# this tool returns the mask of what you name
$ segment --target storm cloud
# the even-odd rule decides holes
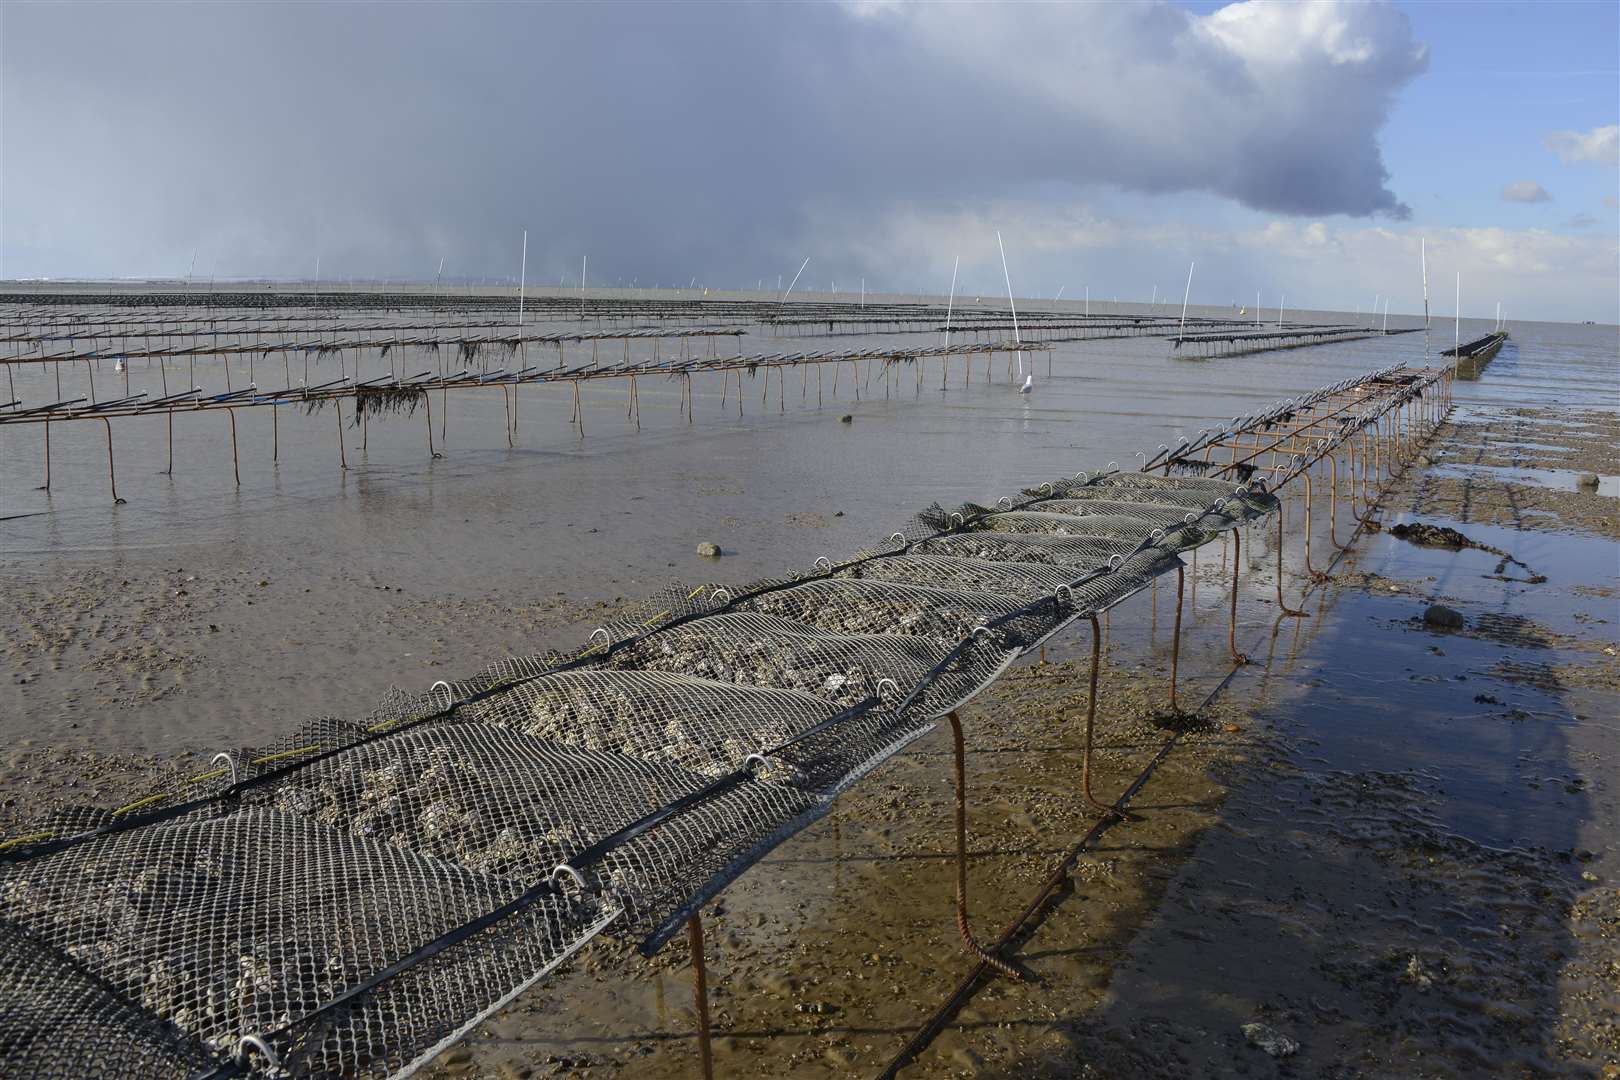
[[[1386,4],[1234,4],[1203,17],[1171,5],[878,5],[8,5],[3,48],[3,274],[8,275],[182,274],[196,249],[199,274],[309,276],[317,256],[332,275],[429,277],[442,256],[453,274],[513,273],[518,229],[527,228],[532,279],[574,274],[584,251],[604,278],[661,282],[713,275],[727,286],[794,267],[831,221],[848,237],[894,228],[894,222],[1004,202],[1060,206],[1088,190],[1198,194],[1285,216],[1407,216],[1389,182],[1376,139],[1398,91],[1427,65],[1404,17]],[[905,271],[869,245],[844,270]]]

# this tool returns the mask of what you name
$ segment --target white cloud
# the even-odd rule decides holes
[[[1422,312],[1420,245],[1426,240],[1432,302],[1449,312],[1453,273],[1462,272],[1464,297],[1501,298],[1524,318],[1620,318],[1616,305],[1620,292],[1620,242],[1612,235],[1497,228],[1436,228],[1276,219],[1218,225],[1187,222],[1145,211],[1133,217],[1108,213],[1086,204],[1051,205],[1005,201],[972,209],[898,207],[874,220],[852,221],[830,214],[811,218],[819,246],[811,251],[818,262],[847,257],[853,249],[873,272],[913,288],[947,288],[955,255],[961,254],[963,288],[992,297],[1004,294],[995,230],[1004,236],[1014,285],[1018,294],[1051,296],[1061,284],[1076,299],[1089,284],[1093,300],[1147,300],[1155,283],[1162,297],[1181,281],[1195,258],[1194,303],[1252,303],[1258,287],[1269,307],[1286,293],[1289,307],[1348,310],[1371,303],[1374,293],[1393,298],[1391,312]]]
[[[1566,163],[1587,162],[1601,164],[1620,164],[1620,125],[1598,126],[1588,132],[1560,131],[1551,133],[1544,138],[1544,145]]]
[[[1551,195],[1539,183],[1529,180],[1523,180],[1504,185],[1501,192],[1501,196],[1504,201],[1524,203],[1535,203],[1551,201]]]

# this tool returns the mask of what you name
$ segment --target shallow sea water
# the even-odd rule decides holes
[[[171,683],[159,671],[151,692],[110,690],[106,677],[77,677],[70,654],[23,686],[1,687],[5,736],[54,724],[59,696],[74,703],[76,728],[51,734],[108,747],[167,747],[260,738],[317,711],[354,716],[393,684],[411,687],[476,669],[502,654],[575,644],[590,626],[533,634],[522,620],[445,620],[430,613],[444,601],[522,608],[557,596],[601,601],[644,595],[672,581],[744,581],[850,551],[887,534],[927,504],[991,499],[1048,478],[1133,460],[1180,435],[1367,369],[1423,362],[1423,335],[1413,334],[1205,361],[1172,359],[1162,338],[1069,342],[1023,357],[1037,378],[1033,394],[1019,395],[1005,355],[966,361],[952,358],[942,393],[940,360],[895,369],[886,393],[880,368],[864,371],[857,401],[852,365],[819,374],[790,370],[782,387],[744,376],[741,417],[736,381],[695,380],[695,422],[680,416],[677,384],[639,379],[641,431],[627,420],[624,382],[584,387],[584,438],[569,422],[572,400],[566,387],[521,390],[516,446],[505,446],[503,397],[497,389],[454,394],[433,420],[447,430],[445,458],[428,458],[425,414],[377,418],[363,435],[342,418],[347,471],[339,468],[335,411],[278,410],[279,462],[272,462],[270,410],[246,408],[237,415],[241,486],[233,484],[229,422],[220,412],[174,418],[174,475],[166,475],[166,427],[159,417],[113,421],[119,505],[110,504],[103,425],[89,421],[51,425],[51,490],[40,492],[44,448],[39,427],[0,428],[0,561],[8,580],[32,586],[48,610],[53,584],[86,574],[72,600],[118,628],[122,592],[172,573],[164,588],[212,597]],[[1555,351],[1572,363],[1523,381],[1519,394],[1554,401],[1576,394],[1613,397],[1613,328],[1522,324],[1489,371],[1516,371],[1518,350]],[[126,375],[76,364],[61,372],[63,397],[83,394],[93,373],[98,396],[158,389],[159,371],[137,360]],[[744,337],[743,352],[862,348],[931,336]],[[231,358],[231,386],[305,379],[303,358]],[[18,398],[56,401],[56,372],[25,364],[13,373]],[[353,355],[310,362],[310,384],[352,373]],[[223,390],[223,360],[196,360],[196,381]],[[435,365],[431,355],[393,357],[406,374]],[[717,562],[694,555],[699,541],[716,541],[727,554]],[[166,364],[171,389],[186,382],[185,360]],[[140,679],[138,654],[118,677],[132,686]],[[1464,320],[1463,339],[1489,329],[1489,321]],[[589,346],[568,346],[568,363],[589,360]],[[1466,387],[1489,401],[1495,377]],[[1341,315],[1291,312],[1289,317],[1324,321]],[[363,377],[385,370],[368,357]]]

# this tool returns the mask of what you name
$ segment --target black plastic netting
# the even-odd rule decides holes
[[[271,746],[235,749],[205,771],[164,770],[147,797],[115,810],[59,809],[0,849],[0,1073],[35,1076],[388,1075],[408,1073],[601,932],[631,934],[648,952],[661,946],[697,908],[782,840],[826,812],[836,795],[989,685],[1015,659],[1076,619],[1109,609],[1181,564],[1176,554],[1276,508],[1270,495],[1216,480],[1109,472],[1046,484],[992,505],[930,510],[874,548],[788,577],[741,586],[673,587],[597,630],[579,653],[506,659],[468,679],[391,697],[363,721],[313,720]]]

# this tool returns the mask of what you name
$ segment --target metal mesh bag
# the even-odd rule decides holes
[[[956,643],[996,616],[1009,615],[1025,605],[978,591],[864,580],[826,579],[766,593],[740,601],[733,609],[776,615],[840,634],[882,634],[924,637],[946,645]]]
[[[837,713],[837,708],[817,697],[798,691],[749,686],[659,671],[614,671],[585,669],[545,675],[463,710],[462,716],[570,746],[613,751],[651,762],[667,762],[705,776],[720,776],[737,767],[746,756],[786,740]]]
[[[745,613],[715,615],[670,628],[615,655],[611,662],[617,667],[690,674],[745,685],[785,687],[809,693],[836,705],[847,706],[877,696],[878,684],[885,678],[910,689],[947,656],[948,647],[922,638],[835,634],[780,616]]]
[[[991,594],[1010,598],[1026,604],[1050,595],[1060,586],[1069,584],[1075,575],[1067,570],[1028,563],[1012,564],[985,559],[927,555],[907,555],[872,559],[840,572],[843,576],[930,586]]]
[[[104,1032],[139,1045],[155,1076],[238,1055],[249,1036],[264,1050],[238,1059],[244,1072],[371,1076],[410,1071],[604,929],[636,935],[648,952],[661,946],[699,906],[784,838],[824,813],[837,794],[990,684],[1009,663],[1076,619],[1107,610],[1181,564],[1175,554],[1271,510],[1271,496],[1200,478],[1107,473],[1033,488],[1016,501],[925,512],[878,548],[791,577],[741,586],[671,587],[598,629],[582,651],[502,660],[470,678],[388,698],[364,721],[314,720],[268,746],[235,750],[205,771],[162,775],[149,796],[113,811],[57,816],[12,852],[0,846],[0,1000],[19,1002],[0,1026],[0,1072],[38,1061],[65,1076],[91,1071]],[[46,1046],[38,1034],[54,1014],[24,972],[62,969],[83,1035]]]
[[[0,1064],[8,1077],[93,1077],[102,1080],[162,1080],[203,1070],[210,1060],[201,1046],[147,1011],[135,1005],[60,950],[8,922],[0,921]]]
[[[526,908],[499,935],[499,946],[443,953],[392,980],[387,994],[367,996],[341,1024],[318,1032],[301,1020],[423,943],[464,926],[524,892],[522,883],[462,868],[272,810],[246,809],[217,816],[198,816],[100,838],[8,869],[0,883],[7,920],[105,982],[117,995],[155,1014],[217,1055],[234,1054],[242,1037],[298,1027],[280,1045],[283,1059],[299,1058],[299,1075],[375,1074],[403,1064],[410,1047],[429,1045],[460,1027],[469,1008],[499,999],[558,963],[619,911],[596,901],[549,897]],[[152,1026],[148,1040],[169,1029]]]

